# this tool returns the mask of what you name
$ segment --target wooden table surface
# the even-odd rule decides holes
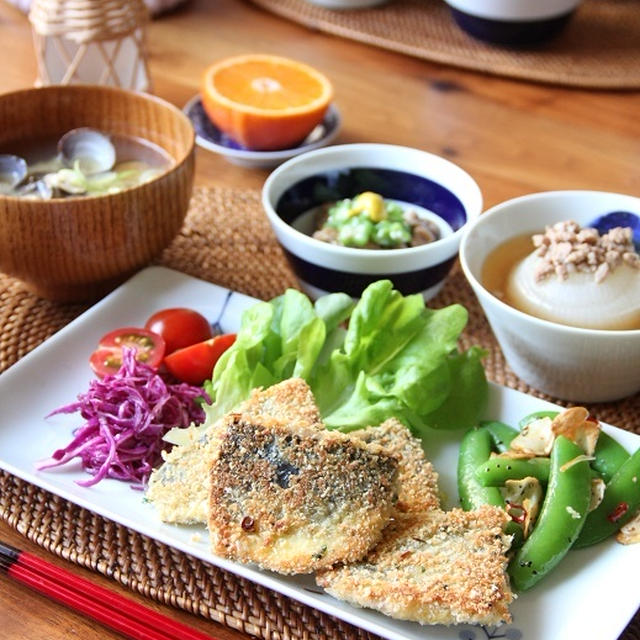
[[[266,13],[243,0],[194,0],[175,12],[153,21],[149,28],[150,65],[155,93],[181,107],[197,92],[201,73],[210,61],[235,54],[265,52],[297,58],[317,67],[332,79],[344,124],[337,142],[384,142],[418,147],[452,159],[475,177],[482,190],[487,207],[509,198],[537,191],[574,188],[617,191],[640,196],[640,96],[639,92],[587,91],[515,81],[441,66],[308,30]],[[59,640],[77,637],[86,640],[108,640],[119,636],[0,576],[0,637],[12,640]],[[28,19],[0,0],[0,92],[31,86],[37,75]],[[196,184],[260,188],[268,172],[239,168],[206,151],[198,150]],[[245,640],[246,635],[168,607],[161,607],[132,594],[105,578],[70,565],[72,570],[223,640]],[[47,556],[44,552],[0,522],[0,539]]]

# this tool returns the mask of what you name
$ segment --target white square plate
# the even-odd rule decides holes
[[[165,307],[184,306],[196,309],[214,322],[225,308],[220,324],[225,333],[238,328],[242,311],[255,301],[251,298],[162,267],[151,267],[141,272],[0,375],[0,468],[129,528],[391,640],[449,640],[501,638],[529,640],[569,638],[615,640],[639,607],[640,545],[622,546],[611,540],[590,548],[571,552],[555,572],[529,592],[522,594],[512,606],[513,624],[494,629],[464,625],[459,627],[427,627],[391,619],[372,611],[354,608],[320,592],[310,576],[285,577],[222,559],[209,553],[206,528],[166,525],[159,520],[151,504],[143,503],[143,494],[116,480],[106,480],[91,488],[80,488],[74,481],[86,477],[77,464],[39,473],[33,464],[69,442],[72,428],[79,425],[78,415],[45,416],[54,409],[75,400],[78,393],[85,391],[92,376],[87,360],[102,334],[121,326],[141,326],[152,313]],[[492,384],[486,417],[514,424],[527,413],[555,406],[524,394]],[[454,504],[456,496],[455,473],[459,433],[443,432],[424,446],[441,477],[441,488]],[[640,446],[640,436],[612,427],[604,428],[631,451]]]

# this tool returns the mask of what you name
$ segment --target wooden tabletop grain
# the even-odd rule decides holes
[[[574,188],[617,191],[640,196],[640,92],[588,91],[516,81],[437,65],[312,31],[271,15],[242,0],[193,0],[177,11],[153,21],[149,27],[150,66],[155,93],[181,107],[197,92],[201,73],[211,61],[234,54],[262,52],[291,56],[316,66],[332,79],[344,123],[338,142],[384,142],[418,147],[452,159],[475,177],[481,187],[486,207],[513,197],[537,191]],[[77,637],[83,640],[108,640],[122,637],[0,576],[0,637],[15,640],[60,640]],[[25,16],[0,0],[0,92],[31,86],[37,75],[29,24]],[[260,188],[268,172],[240,168],[207,151],[198,150],[196,184]],[[245,635],[178,610],[157,605],[131,593],[99,575],[68,565],[72,570],[223,640],[247,640]],[[57,561],[0,522],[0,539]]]

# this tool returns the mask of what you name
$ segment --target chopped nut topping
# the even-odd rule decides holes
[[[573,221],[564,221],[546,227],[544,234],[535,234],[532,238],[539,260],[536,265],[534,273],[535,281],[540,282],[555,273],[559,279],[566,280],[574,272],[593,273],[595,283],[600,283],[619,266],[624,263],[635,269],[640,269],[640,257],[636,252],[633,244],[631,227],[615,227],[601,237],[597,230],[592,228],[581,228],[579,224]]]

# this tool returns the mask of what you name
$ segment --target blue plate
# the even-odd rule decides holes
[[[211,121],[204,110],[200,96],[196,95],[185,106],[183,110],[193,124],[196,134],[196,144],[215,153],[221,154],[231,163],[246,167],[265,168],[272,168],[293,157],[302,153],[328,145],[334,140],[339,131],[341,123],[340,113],[334,103],[330,105],[322,122],[298,145],[289,149],[273,151],[258,151],[247,149],[217,128]]]

